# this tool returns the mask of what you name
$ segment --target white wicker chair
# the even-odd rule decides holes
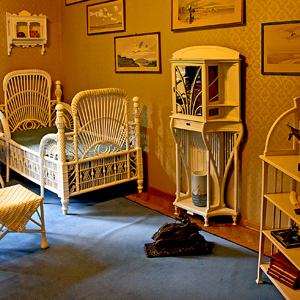
[[[43,197],[39,196],[26,188],[19,184],[4,188],[4,183],[0,174],[0,183],[2,187],[0,191],[0,241],[8,232],[33,232],[42,234],[42,239],[41,248],[46,249],[48,245],[46,237],[44,218],[43,201]],[[26,226],[28,222],[34,223],[39,229],[27,229]]]

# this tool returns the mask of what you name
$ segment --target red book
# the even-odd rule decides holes
[[[294,289],[298,288],[300,280],[299,279],[299,271],[282,253],[278,252],[278,253],[272,255],[271,257],[270,266],[267,273],[284,284]]]
[[[271,266],[273,262],[276,266],[280,266],[284,269],[288,269],[290,273],[296,275],[294,276],[299,276],[299,271],[284,255],[280,252],[276,253],[271,256]]]
[[[293,289],[297,289],[298,287],[298,283],[296,281],[292,282],[293,281],[288,280],[280,274],[276,272],[272,271],[274,270],[269,269],[267,273],[271,276],[276,279],[280,282]]]
[[[290,270],[286,268],[284,269],[279,266],[277,266],[277,265],[273,263],[269,268],[270,269],[281,274],[283,276],[293,281],[294,281],[298,279],[298,276],[294,274],[293,274],[289,271]]]

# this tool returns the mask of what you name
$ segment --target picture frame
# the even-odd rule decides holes
[[[172,6],[171,27],[172,31],[185,30],[189,30],[205,28],[240,25],[244,24],[244,0],[230,0],[206,1],[200,5],[197,5],[197,2],[193,1],[181,0],[172,0]]]
[[[66,6],[78,3],[88,1],[90,0],[65,0],[65,4]]]
[[[161,53],[160,36],[160,32],[156,32],[154,33],[150,33],[140,34],[125,36],[115,37],[114,40],[115,62],[115,69],[116,73],[161,73]]]
[[[262,74],[267,75],[300,75],[300,41],[299,37],[300,31],[300,20],[294,20],[294,21],[262,23],[261,30],[262,47],[261,60]]]
[[[291,230],[292,229],[277,229],[279,230],[275,230],[271,231],[271,235],[275,237],[277,241],[278,241],[287,249],[296,247],[300,247],[300,236],[298,235],[291,237],[287,239],[287,236],[292,235],[290,234]]]
[[[107,33],[125,31],[125,9],[124,0],[110,0],[108,1],[87,5],[87,34],[89,35]]]

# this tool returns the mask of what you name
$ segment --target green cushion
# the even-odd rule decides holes
[[[47,127],[43,128],[20,131],[13,132],[11,135],[11,139],[17,143],[39,153],[39,147],[41,140],[46,134],[53,133],[57,133],[57,129],[56,125],[51,127]]]

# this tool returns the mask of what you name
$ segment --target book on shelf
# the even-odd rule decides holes
[[[283,284],[293,289],[298,289],[298,285],[299,286],[297,282],[293,281],[290,280],[284,277],[279,273],[275,272],[272,270],[268,270],[267,274],[268,273],[271,276],[276,279]]]
[[[290,287],[290,288],[297,289],[299,288],[299,283],[300,279],[299,270],[281,253],[279,252],[272,255],[269,268],[267,272],[268,274],[282,283]]]

